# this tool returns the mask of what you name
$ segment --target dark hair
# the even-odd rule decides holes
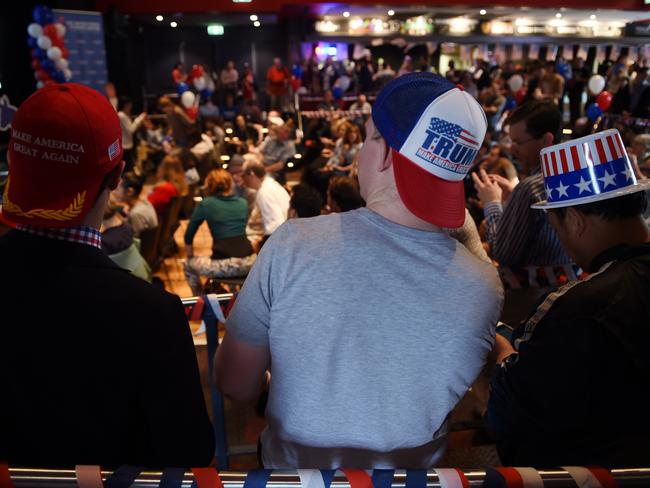
[[[304,184],[299,184],[292,189],[292,194],[290,200],[290,208],[293,208],[296,212],[299,218],[305,218],[317,216],[321,214],[322,203],[322,199],[319,192],[312,187]]]
[[[556,143],[560,141],[560,131],[562,123],[562,117],[558,108],[554,103],[531,100],[518,107],[511,113],[506,122],[506,126],[525,121],[526,130],[534,139],[539,139],[547,132],[553,134],[553,142]]]
[[[625,195],[611,199],[603,200],[585,204],[572,206],[578,211],[585,215],[599,216],[605,220],[610,221],[621,220],[638,216],[644,213],[647,207],[647,199],[645,190],[634,193]],[[566,207],[560,207],[562,208],[550,209],[560,220],[564,220],[566,213]]]
[[[365,205],[363,199],[360,194],[358,183],[353,178],[346,176],[337,176],[330,179],[328,190],[330,196],[340,209],[341,212],[357,209]]]
[[[124,96],[120,96],[119,98],[118,96],[118,102],[117,109],[118,111],[122,111],[125,107],[126,105],[131,104],[132,106],[132,100],[128,97]]]
[[[130,171],[123,174],[121,178],[121,184],[125,190],[133,189],[135,197],[139,196],[142,191],[143,186],[143,182],[141,178],[137,176],[134,172]]]

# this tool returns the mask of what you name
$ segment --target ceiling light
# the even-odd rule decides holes
[[[481,14],[482,16],[487,14],[487,11],[485,9],[481,9],[479,12],[480,16]]]
[[[389,16],[391,16],[395,15],[395,11],[391,9],[392,10],[388,10],[388,12],[387,12]]]
[[[555,14],[555,17],[558,19],[562,18],[562,14],[558,12],[558,13]]]
[[[260,21],[256,21],[252,24],[256,27],[259,27],[261,25]]]
[[[169,25],[173,28],[176,28],[178,24],[176,23],[178,22],[173,21],[169,23],[171,24]]]
[[[343,13],[343,17],[347,18],[348,17],[350,16],[350,12],[346,11],[344,12]]]
[[[251,14],[253,15],[249,15],[251,16],[249,17],[252,22],[253,20],[253,22],[258,20],[258,16],[254,14]]]
[[[157,15],[156,18],[157,21],[162,22],[164,19],[162,15]]]
[[[594,14],[591,14],[590,16],[590,20],[594,20],[598,17]]]

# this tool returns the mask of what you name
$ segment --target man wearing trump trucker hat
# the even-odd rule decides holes
[[[500,311],[502,291],[496,271],[442,231],[442,227],[463,226],[465,215],[462,180],[486,132],[486,118],[479,104],[465,92],[435,74],[417,73],[396,78],[380,92],[366,126],[367,136],[359,155],[359,181],[367,207],[347,212],[285,222],[267,241],[246,281],[229,317],[227,331],[216,361],[217,382],[222,391],[238,399],[255,398],[268,368],[271,372],[266,427],[261,437],[263,465],[270,468],[401,467],[426,467],[435,465],[445,451],[448,415],[478,375],[494,340],[494,327]]]
[[[0,238],[2,277],[0,281],[0,306],[3,315],[0,330],[0,383],[4,390],[0,410],[0,457],[13,465],[58,467],[79,464],[161,466],[192,466],[209,464],[214,454],[214,437],[205,407],[191,335],[180,300],[117,267],[101,250],[100,224],[112,189],[117,187],[123,167],[119,118],[108,101],[100,93],[76,83],[43,87],[28,98],[15,113],[8,152],[9,174],[2,205],[2,216],[17,227]]]
[[[596,465],[609,467],[644,466],[650,463],[650,420],[647,409],[647,393],[650,386],[650,328],[650,232],[642,216],[647,204],[645,191],[650,187],[650,180],[637,180],[618,131],[611,129],[543,149],[540,156],[547,199],[532,207],[546,212],[564,247],[573,260],[590,274],[583,280],[570,282],[549,295],[518,331],[512,343],[498,334],[496,350],[501,367],[495,371],[487,418],[496,433],[501,460],[505,465],[537,466]]]

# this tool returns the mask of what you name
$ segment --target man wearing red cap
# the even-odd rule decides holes
[[[480,260],[442,231],[442,227],[462,227],[465,217],[463,179],[486,132],[486,117],[475,99],[437,75],[418,73],[399,77],[381,91],[366,127],[368,136],[359,154],[359,187],[368,207],[341,213],[288,221],[276,230],[262,249],[229,317],[228,329],[217,358],[217,383],[224,392],[240,399],[255,397],[268,367],[271,377],[266,415],[268,426],[261,437],[263,466],[273,468],[334,468],[340,466],[364,468],[431,467],[441,458],[447,441],[448,415],[478,375],[494,340],[494,326],[500,312],[501,288],[495,268]]]
[[[24,102],[15,115],[8,153],[10,174],[3,197],[2,216],[17,227],[0,239],[3,275],[0,286],[0,306],[3,312],[0,342],[0,372],[4,392],[0,415],[0,457],[15,465],[46,466],[71,466],[79,464],[162,466],[192,466],[209,464],[214,454],[214,435],[206,412],[190,330],[179,298],[155,288],[115,265],[101,250],[100,224],[112,189],[116,189],[123,167],[120,122],[109,102],[96,91],[78,84],[61,84],[40,89]]]

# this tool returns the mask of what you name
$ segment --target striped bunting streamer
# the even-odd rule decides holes
[[[464,473],[461,470],[453,468],[441,468],[439,469],[434,469],[434,470],[438,476],[441,488],[469,488],[470,485],[468,480]]]
[[[100,467],[92,465],[78,465],[74,467],[79,488],[103,488],[103,484]]]

